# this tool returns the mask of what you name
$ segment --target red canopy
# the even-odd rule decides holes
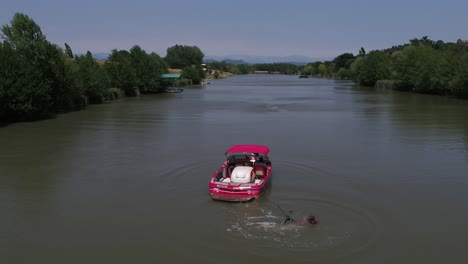
[[[256,153],[264,155],[268,155],[270,150],[267,146],[251,144],[245,144],[243,145],[237,145],[233,146],[227,150],[225,154],[232,153],[244,153],[248,154],[252,153]]]

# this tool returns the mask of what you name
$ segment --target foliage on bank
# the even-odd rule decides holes
[[[357,83],[364,86],[376,86],[414,92],[453,96],[468,99],[468,41],[459,40],[455,43],[430,40],[427,36],[420,39],[412,39],[409,43],[392,47],[384,50],[376,50],[366,53],[362,47],[357,57],[350,53],[345,53],[337,57],[333,61],[315,62],[307,65],[301,69],[301,73],[319,76],[353,80]]]
[[[184,46],[177,45],[168,49],[168,56],[164,59],[154,52],[148,54],[137,45],[133,46],[129,51],[123,50],[113,50],[106,62],[97,62],[89,51],[84,55],[74,56],[69,44],[65,43],[65,50],[49,42],[39,26],[25,14],[17,13],[13,18],[10,25],[1,26],[0,59],[0,122],[10,122],[26,120],[34,120],[48,117],[57,113],[81,109],[88,104],[113,100],[123,95],[128,96],[134,96],[140,93],[149,93],[160,92],[171,83],[160,78],[169,66],[183,66],[185,70],[184,78],[191,78],[193,83],[199,83],[205,75],[200,65],[204,55],[198,47]]]

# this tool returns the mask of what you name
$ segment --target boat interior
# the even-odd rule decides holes
[[[254,184],[260,184],[263,180],[266,175],[268,169],[269,161],[266,157],[257,157],[254,163],[249,160],[249,156],[243,155],[234,155],[228,158],[228,166],[223,168],[215,177],[214,181],[221,183],[232,184],[245,184],[249,185]],[[242,168],[250,168],[253,173],[252,178],[246,182],[238,182],[231,177],[233,172],[237,167]]]

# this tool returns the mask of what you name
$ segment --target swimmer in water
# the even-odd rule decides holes
[[[319,222],[314,215],[310,215],[309,217],[308,215],[307,221],[296,221],[288,216],[286,218],[284,222],[282,223],[287,224],[291,223],[300,224],[318,224]]]

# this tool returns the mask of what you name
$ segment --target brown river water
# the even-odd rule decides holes
[[[213,81],[207,86],[187,89],[181,94],[148,95],[90,107],[81,111],[64,114],[50,120],[12,124],[0,128],[0,263],[264,263],[463,263],[468,256],[468,102],[449,98],[355,87],[351,82],[280,75],[246,75]],[[207,181],[224,160],[224,151],[232,145],[248,143],[270,146],[273,171],[271,188],[259,199],[246,203],[229,203],[210,200]],[[308,214],[315,214],[320,221],[318,225],[281,225],[285,217],[280,208],[297,220],[304,221]]]

